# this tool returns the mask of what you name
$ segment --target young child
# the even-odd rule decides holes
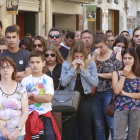
[[[42,140],[61,140],[59,132],[54,120],[52,116],[50,111],[52,110],[51,106],[51,102],[54,92],[53,82],[52,78],[51,78],[45,74],[42,73],[43,69],[45,65],[45,58],[43,52],[42,52],[38,50],[35,50],[31,52],[29,56],[29,64],[32,71],[32,75],[30,75],[27,77],[23,79],[21,83],[25,86],[28,93],[29,105],[29,114],[30,114],[26,123],[26,131],[25,140],[37,139]]]

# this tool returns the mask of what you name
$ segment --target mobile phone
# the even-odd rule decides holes
[[[121,53],[122,48],[120,47],[115,46],[114,49],[114,51],[119,52],[117,51],[116,50],[116,49],[119,50],[120,55]]]
[[[135,21],[140,21],[140,18],[135,18]]]

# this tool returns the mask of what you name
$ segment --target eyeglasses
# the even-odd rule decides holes
[[[6,50],[8,49],[6,49],[1,50],[0,48],[0,53],[4,52]]]
[[[48,56],[55,57],[55,54],[53,53],[49,54],[45,54],[45,57],[50,57]]]
[[[108,42],[114,42],[114,40],[108,40]]]
[[[53,39],[55,36],[55,38],[59,38],[61,36],[59,35],[49,35],[49,37]]]
[[[0,68],[1,70],[5,70],[5,68],[8,69],[12,68],[11,67],[11,65],[6,65],[8,66],[1,66]]]
[[[33,47],[36,48],[38,46],[40,48],[43,46],[40,44],[34,44]]]

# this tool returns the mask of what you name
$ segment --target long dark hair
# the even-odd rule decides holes
[[[133,58],[134,56],[134,63],[132,67],[132,72],[138,77],[140,77],[140,72],[139,59],[137,54],[135,50],[133,49],[135,48],[128,48],[123,52],[122,57],[123,58],[125,54],[130,54]],[[123,65],[122,69],[125,67],[124,64]]]

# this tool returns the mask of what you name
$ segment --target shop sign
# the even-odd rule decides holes
[[[96,17],[96,7],[98,6],[94,5],[86,5],[86,17],[87,21],[95,21]]]
[[[19,0],[6,0],[6,14],[9,14],[7,15],[12,14],[13,15],[14,14],[18,14],[18,10]]]

